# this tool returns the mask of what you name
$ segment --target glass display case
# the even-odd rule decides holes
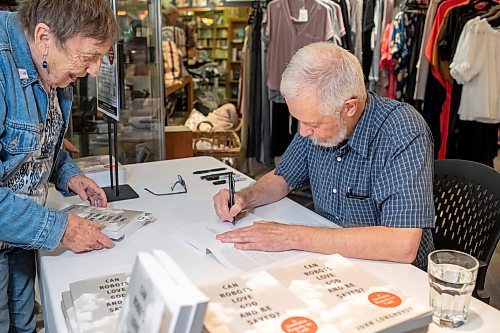
[[[127,164],[159,160],[164,159],[164,132],[165,118],[161,45],[160,0],[115,0],[116,13],[120,29],[120,36],[116,50],[118,63],[118,93],[120,97],[119,106],[118,145],[118,158],[122,164]],[[97,102],[96,78],[87,77],[76,81],[72,118],[68,139],[74,143],[80,150],[79,156],[100,155],[108,153],[108,127],[106,116],[97,110]]]

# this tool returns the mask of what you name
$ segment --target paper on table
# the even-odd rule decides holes
[[[211,253],[224,265],[228,268],[238,273],[244,272],[248,272],[263,268],[269,267],[277,263],[284,263],[294,261],[310,254],[307,252],[293,250],[278,252],[252,251],[244,251],[236,249],[232,243],[222,243],[215,238],[217,234],[243,227],[252,225],[254,221],[263,220],[255,215],[248,213],[243,217],[238,219],[235,227],[229,222],[221,222],[215,217],[211,219],[198,222],[180,230],[182,239],[197,249],[207,254]]]

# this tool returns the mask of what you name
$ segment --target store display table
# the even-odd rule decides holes
[[[61,308],[61,293],[69,289],[69,284],[79,280],[117,272],[130,271],[138,251],[149,251],[155,249],[162,249],[172,256],[196,284],[226,279],[237,274],[222,266],[213,256],[202,254],[180,239],[177,230],[182,226],[215,217],[212,200],[212,196],[225,185],[214,185],[210,182],[201,180],[199,175],[193,175],[193,171],[220,167],[225,165],[212,157],[196,157],[184,159],[172,160],[125,166],[127,183],[133,187],[140,197],[132,200],[113,202],[109,206],[151,212],[158,220],[140,229],[128,239],[118,242],[113,249],[80,254],[74,254],[61,246],[51,253],[40,251],[38,268],[46,332],[68,332]],[[359,265],[373,274],[398,287],[405,293],[415,297],[423,302],[428,302],[429,287],[426,273],[411,265],[377,261],[353,260]],[[264,219],[297,223],[304,221],[318,226],[332,223],[287,198],[276,203],[258,208],[253,213]],[[498,332],[500,325],[500,312],[474,298],[471,303],[468,323],[455,331],[481,332]],[[167,191],[177,178],[180,174],[186,182],[188,193],[168,196],[155,196],[145,191],[144,187],[155,188],[164,187]],[[80,201],[77,197],[63,198],[52,188],[47,203],[48,207],[59,209]],[[427,330],[424,329],[416,332],[446,332],[432,323]],[[236,183],[237,189],[249,185],[253,180],[248,179]]]

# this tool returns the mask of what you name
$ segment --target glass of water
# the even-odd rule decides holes
[[[437,250],[429,254],[428,261],[428,275],[430,286],[430,306],[433,307],[433,322],[440,326],[454,328],[461,326],[466,322],[469,304],[476,280],[479,263],[474,257],[462,252],[451,250]]]

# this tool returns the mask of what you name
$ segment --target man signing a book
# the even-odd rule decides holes
[[[294,249],[323,253],[337,253],[348,257],[411,263],[422,268],[426,266],[427,255],[433,248],[431,230],[434,226],[434,209],[432,192],[433,168],[433,145],[431,132],[418,112],[408,104],[381,97],[365,90],[362,68],[353,54],[331,43],[323,42],[311,44],[299,50],[293,57],[282,75],[281,90],[291,113],[300,123],[300,128],[277,167],[250,186],[236,193],[234,206],[228,208],[228,190],[221,190],[214,197],[215,212],[222,221],[230,221],[244,209],[250,209],[282,199],[294,188],[310,183],[316,212],[343,228],[328,228],[282,224],[271,221],[259,221],[248,227],[244,227],[218,235],[217,239],[225,243],[233,243],[238,250],[282,251]]]

